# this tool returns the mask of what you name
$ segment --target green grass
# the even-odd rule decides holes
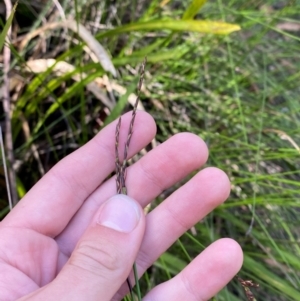
[[[245,255],[245,261],[240,276],[245,279],[252,279],[261,286],[253,292],[258,300],[300,300],[300,225],[299,221],[300,203],[299,166],[300,121],[299,86],[300,72],[299,49],[300,5],[298,1],[222,0],[208,1],[196,16],[197,20],[223,21],[241,26],[241,30],[226,36],[203,33],[174,27],[175,22],[160,20],[186,18],[196,15],[189,10],[191,1],[171,1],[161,8],[160,1],[123,1],[117,8],[117,14],[113,13],[108,0],[94,3],[79,0],[61,2],[66,15],[86,26],[111,57],[119,76],[115,79],[98,64],[93,61],[83,48],[85,42],[73,31],[56,28],[31,40],[22,51],[13,43],[12,77],[20,82],[10,93],[18,99],[13,114],[15,156],[20,164],[17,172],[19,191],[28,190],[41,176],[37,170],[38,164],[30,149],[33,143],[38,148],[40,159],[46,172],[59,160],[94,136],[102,126],[118,116],[127,101],[119,93],[115,93],[117,105],[110,115],[110,111],[86,86],[106,74],[112,81],[131,90],[132,84],[137,78],[137,70],[146,54],[148,58],[146,81],[146,93],[142,97],[142,102],[146,110],[155,117],[158,127],[157,141],[163,141],[177,132],[190,131],[199,135],[206,141],[210,149],[210,156],[207,165],[220,167],[229,175],[232,183],[232,191],[229,200],[208,216],[203,223],[195,225],[198,237],[188,233],[154,264],[151,275],[146,275],[141,282],[144,292],[154,285],[175,275],[203,248],[219,237],[232,237],[242,245]],[[21,0],[17,10],[17,20],[22,26],[22,34],[31,32],[43,26],[42,20],[51,16],[49,5],[41,10],[35,7],[28,8]],[[62,74],[57,73],[54,66],[36,74],[26,70],[26,62],[30,59],[39,59],[50,58],[66,62],[74,67],[73,71]],[[235,279],[214,300],[245,300],[244,292]],[[20,115],[29,123],[30,138],[25,140]],[[282,24],[296,24],[299,31],[288,31],[281,29]],[[97,17],[106,28],[97,29],[92,22]],[[7,213],[6,204],[1,201],[0,217]],[[36,11],[37,16],[32,15],[32,9]],[[81,80],[73,80],[76,74]],[[205,1],[196,1],[200,5]]]

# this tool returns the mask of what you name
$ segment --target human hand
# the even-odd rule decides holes
[[[205,143],[195,135],[187,133],[177,134],[150,152],[128,168],[126,182],[129,196],[115,195],[116,186],[114,177],[106,180],[115,167],[114,141],[116,121],[104,129],[91,141],[61,161],[44,176],[25,196],[0,224],[0,301],[18,300],[67,300],[100,300],[104,301],[120,300],[127,291],[126,280],[135,261],[140,275],[167,249],[185,232],[227,198],[230,190],[230,184],[227,177],[221,170],[214,168],[207,168],[197,173],[191,180],[176,191],[145,217],[142,209],[164,190],[170,187],[203,165],[207,159],[208,153]],[[238,244],[230,239],[220,239],[212,244],[197,257],[179,274],[171,280],[156,287],[144,297],[143,301],[188,300],[208,300],[227,284],[240,268],[242,263],[242,252]],[[134,131],[129,151],[129,156],[133,155],[149,143],[155,135],[155,124],[151,116],[144,112],[137,112]],[[123,116],[120,137],[120,146],[124,144],[131,116],[129,112]]]

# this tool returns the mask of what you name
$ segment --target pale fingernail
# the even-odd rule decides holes
[[[134,200],[132,200],[129,196],[119,194],[114,196],[107,201],[102,205],[101,211],[98,218],[97,223],[103,226],[116,230],[116,231],[128,233],[134,230],[138,223],[140,219],[141,215],[140,209]]]

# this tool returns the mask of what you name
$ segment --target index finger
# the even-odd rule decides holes
[[[29,228],[49,236],[54,237],[60,233],[66,226],[74,215],[82,205],[85,200],[106,178],[114,169],[115,165],[115,130],[117,122],[116,120],[106,127],[90,141],[79,149],[62,160],[57,164],[36,184],[7,216],[2,223],[4,226],[21,227]],[[132,156],[148,144],[154,138],[156,131],[156,127],[153,118],[145,112],[139,111],[136,116],[133,136],[131,140],[129,151],[129,156]],[[123,153],[123,146],[127,137],[129,124],[131,117],[131,111],[122,117],[122,123],[120,133],[120,154]]]

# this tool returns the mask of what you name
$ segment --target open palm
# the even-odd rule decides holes
[[[124,196],[115,196],[116,186],[114,178],[107,178],[115,168],[114,139],[116,122],[114,122],[101,131],[94,139],[61,161],[44,176],[27,194],[0,224],[0,300],[108,300],[121,300],[127,289],[125,282],[135,260],[140,275],[167,249],[185,232],[228,197],[231,186],[226,175],[218,168],[206,168],[199,172],[145,217],[141,210],[164,190],[170,187],[203,165],[207,159],[208,153],[205,143],[195,135],[186,133],[176,135],[154,149],[128,169],[126,178],[129,198]],[[197,257],[179,274],[171,280],[156,287],[145,296],[143,300],[208,300],[230,281],[242,265],[242,253],[238,244],[231,239],[222,239],[212,244]],[[128,204],[138,202],[137,209],[141,213],[134,230],[119,232],[98,222],[99,217],[108,199],[113,199],[116,209],[116,218],[131,218]],[[143,112],[138,112],[129,153],[130,157],[148,144],[155,136],[155,124],[151,116]],[[127,134],[127,126],[130,120],[130,113],[123,116],[120,138],[122,146]]]

